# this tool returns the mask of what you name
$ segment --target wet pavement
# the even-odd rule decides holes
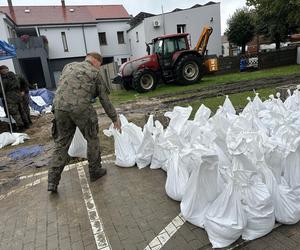
[[[167,250],[211,249],[211,245],[204,230],[184,221],[180,214],[180,203],[169,199],[165,192],[166,173],[161,170],[151,170],[147,168],[140,170],[136,168],[119,168],[114,165],[111,156],[104,159],[103,166],[107,168],[109,174],[94,183],[89,182],[86,162],[69,165],[62,175],[62,179],[58,189],[58,194],[51,194],[47,192],[47,171],[40,169],[33,169],[31,174],[20,177],[17,184],[13,187],[0,193],[0,249],[7,250],[45,249],[49,250],[56,249],[66,250],[84,249],[88,250],[97,249],[124,249],[132,250],[139,249],[156,250],[160,249]],[[295,225],[278,227],[268,235],[260,239],[249,242],[238,241],[227,249],[300,249],[300,223]]]

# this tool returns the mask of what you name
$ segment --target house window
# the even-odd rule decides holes
[[[117,32],[118,43],[120,44],[124,44],[125,43],[124,36],[124,32],[122,31],[118,31],[120,32]]]
[[[64,50],[66,52],[68,52],[68,47],[67,40],[65,32],[61,32],[62,41]]]
[[[121,58],[121,62],[122,64],[126,62],[127,62],[127,58]]]
[[[137,31],[136,34],[136,42],[139,42],[139,35]]]
[[[107,45],[106,34],[105,32],[102,32],[98,33],[100,45]]]
[[[178,24],[177,27],[177,33],[185,33],[186,29],[186,25],[184,24]]]

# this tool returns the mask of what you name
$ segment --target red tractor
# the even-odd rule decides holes
[[[140,93],[147,92],[155,89],[159,81],[162,80],[167,83],[170,82],[176,82],[181,85],[185,85],[192,84],[199,81],[202,77],[205,71],[204,62],[205,53],[209,38],[213,30],[211,27],[204,27],[195,49],[190,49],[188,38],[189,33],[184,33],[165,35],[152,39],[152,54],[150,54],[150,46],[147,44],[148,55],[138,59],[127,62],[121,65],[118,75],[114,80],[115,83],[121,83],[126,90],[133,89]]]

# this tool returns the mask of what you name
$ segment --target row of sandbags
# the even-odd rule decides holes
[[[143,129],[128,121],[124,116],[120,116],[122,132],[115,130],[112,125],[104,131],[105,135],[114,137],[116,161],[116,165],[123,167],[131,167],[136,165],[140,169],[148,166],[152,169],[161,168],[167,172],[167,178],[165,187],[167,195],[171,198],[180,202],[181,211],[186,220],[193,224],[205,229],[214,248],[227,247],[241,236],[246,240],[252,240],[265,235],[272,230],[276,221],[286,224],[293,224],[298,222],[300,218],[300,146],[300,93],[297,89],[284,103],[280,100],[279,95],[270,97],[267,101],[262,102],[257,93],[253,100],[248,98],[249,103],[238,116],[228,96],[213,116],[208,108],[203,105],[198,109],[193,120],[189,120],[192,111],[192,107],[177,107],[164,115],[171,119],[168,126],[165,130],[158,120],[154,122],[151,115]]]

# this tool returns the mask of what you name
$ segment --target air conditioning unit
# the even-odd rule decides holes
[[[158,20],[154,20],[153,23],[153,27],[159,27],[160,25],[160,21]]]

